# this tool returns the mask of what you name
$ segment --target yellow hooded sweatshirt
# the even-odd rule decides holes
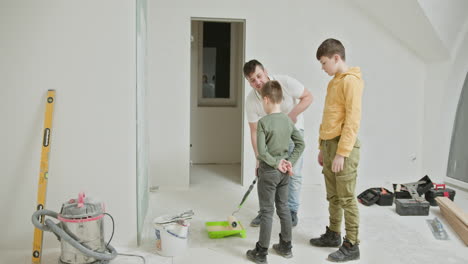
[[[337,154],[348,157],[356,141],[358,131],[360,126],[361,112],[361,103],[364,84],[361,75],[360,67],[351,67],[347,72],[341,73],[337,73],[332,80],[328,83],[322,122],[320,126],[320,137],[319,141],[332,139],[341,135],[338,145]]]

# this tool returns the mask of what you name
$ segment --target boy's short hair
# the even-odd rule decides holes
[[[271,81],[266,82],[260,91],[262,98],[266,97],[269,98],[272,103],[277,104],[281,103],[283,99],[282,89],[280,84],[279,82],[275,80],[271,80]]]
[[[318,47],[316,55],[317,60],[319,60],[323,56],[330,58],[334,55],[336,54],[340,55],[341,59],[345,62],[345,49],[342,43],[338,40],[331,38],[329,38],[322,42],[322,44]]]
[[[258,61],[254,59],[245,63],[243,68],[243,72],[245,77],[249,77],[250,74],[254,73],[257,66],[259,66],[263,71],[264,69],[264,68],[262,64]]]

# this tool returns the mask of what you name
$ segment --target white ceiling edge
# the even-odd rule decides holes
[[[452,51],[452,58],[458,54],[460,49],[463,47],[461,46],[466,36],[468,39],[468,20],[467,18],[454,43],[454,45]]]
[[[438,34],[440,39],[444,42],[447,49],[454,55],[460,43],[459,43],[466,33],[465,29],[468,22],[468,1],[464,0],[451,0],[447,1],[441,0],[417,0],[423,10],[431,23]]]
[[[406,47],[422,60],[429,63],[448,60],[451,54],[425,13],[423,9],[419,4],[417,0],[394,0],[390,1],[376,0],[353,0],[357,7],[379,25],[386,29],[391,35],[397,39]]]

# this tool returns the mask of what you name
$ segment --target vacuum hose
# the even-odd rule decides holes
[[[98,260],[104,260],[106,261],[114,259],[117,255],[117,252],[109,243],[106,247],[110,253],[101,253],[93,251],[74,239],[67,233],[55,223],[52,220],[48,219],[45,220],[45,225],[41,224],[38,220],[44,215],[46,215],[57,219],[59,213],[49,210],[43,209],[35,212],[32,216],[32,222],[35,227],[43,231],[47,231],[52,232],[62,239],[64,240],[74,247],[82,253],[86,255],[94,258]]]

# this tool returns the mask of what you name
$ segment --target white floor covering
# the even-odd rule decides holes
[[[248,186],[243,187],[239,183],[240,167],[236,165],[196,165],[191,168],[191,182],[189,190],[178,190],[162,189],[150,194],[150,206],[143,235],[143,246],[137,249],[117,248],[118,252],[144,255],[147,263],[162,264],[190,264],[195,263],[212,264],[229,264],[252,263],[245,258],[246,250],[253,248],[258,238],[258,228],[253,228],[248,225],[251,219],[256,215],[258,208],[256,187],[235,217],[244,225],[247,231],[247,238],[233,237],[218,239],[209,239],[204,224],[209,221],[225,221],[237,207]],[[383,207],[375,205],[367,207],[360,204],[360,243],[361,260],[349,262],[370,264],[401,263],[427,264],[432,263],[451,263],[464,264],[468,263],[468,248],[443,218],[438,207],[430,207],[430,216],[398,216],[395,211],[395,206]],[[305,175],[301,196],[301,207],[299,213],[299,225],[293,229],[293,259],[285,259],[277,255],[271,249],[267,259],[270,264],[289,263],[307,264],[312,263],[331,263],[326,260],[328,254],[336,250],[331,248],[317,248],[310,246],[309,239],[323,233],[328,221],[328,214],[324,186],[320,184],[310,184]],[[155,253],[154,236],[151,220],[157,216],[182,212],[187,209],[194,209],[195,215],[191,221],[188,248],[181,257],[162,257]],[[30,263],[30,251],[8,251],[0,250],[0,263]],[[432,219],[436,216],[440,218],[449,234],[450,240],[440,241],[435,239],[426,223],[426,219]],[[456,204],[468,213],[468,192],[457,189],[455,200]],[[45,250],[42,263],[56,263],[61,250]],[[120,256],[110,263],[115,264],[133,264],[144,263],[140,258]],[[275,216],[271,242],[277,242],[279,230],[279,219]],[[358,182],[358,193],[372,186],[367,186],[362,182]],[[254,179],[245,179],[248,184]],[[388,190],[392,186],[385,186]]]

